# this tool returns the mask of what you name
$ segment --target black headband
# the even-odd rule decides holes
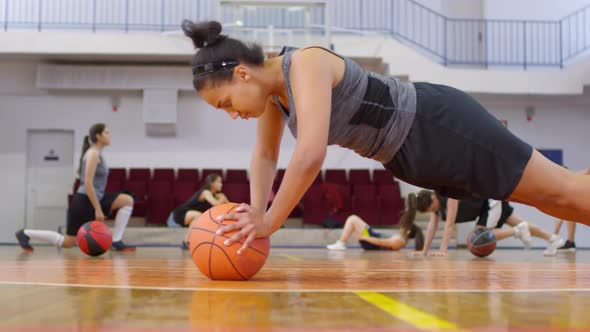
[[[233,68],[239,65],[240,63],[239,61],[229,60],[227,61],[213,62],[205,64],[194,66],[192,69],[193,74],[193,78],[195,78],[213,73],[219,71]]]

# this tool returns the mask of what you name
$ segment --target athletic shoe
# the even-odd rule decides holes
[[[347,249],[345,244],[341,241],[338,241],[333,244],[327,245],[326,248],[330,250],[345,250]]]
[[[576,251],[576,247],[575,242],[567,240],[566,242],[565,240],[565,244],[557,249],[560,252],[574,252]]]
[[[115,241],[117,242],[113,242],[112,245],[111,250],[119,251],[124,252],[134,251],[136,250],[136,246],[131,246],[127,245],[121,241]]]
[[[15,233],[16,238],[19,244],[22,249],[23,250],[27,252],[31,252],[35,249],[29,244],[30,238],[24,233],[24,229],[21,229]]]
[[[530,249],[532,240],[531,235],[528,224],[526,221],[521,222],[521,223],[514,227],[515,231],[515,235],[514,236],[522,241],[526,249]]]
[[[554,256],[557,252],[558,248],[559,248],[565,245],[565,241],[558,236],[553,234],[547,248],[544,252],[545,257],[546,256]]]
[[[189,248],[189,242],[187,241],[182,241],[181,245],[181,249],[184,250],[189,250],[190,246]]]

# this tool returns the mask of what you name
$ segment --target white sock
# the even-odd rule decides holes
[[[558,237],[556,236],[558,235],[552,234],[548,242],[551,243],[557,240]]]
[[[124,206],[118,210],[115,220],[113,234],[112,238],[113,242],[121,241],[126,227],[131,216],[133,210],[133,206]]]
[[[37,240],[52,244],[58,247],[61,247],[64,239],[64,236],[54,231],[42,230],[29,230],[25,229],[24,232],[30,239]]]

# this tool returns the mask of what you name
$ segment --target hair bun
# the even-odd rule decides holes
[[[193,43],[196,48],[202,48],[206,47],[211,46],[227,38],[225,35],[221,35],[222,27],[221,23],[214,21],[208,21],[195,23],[189,20],[183,20],[181,27],[186,36],[192,39]]]

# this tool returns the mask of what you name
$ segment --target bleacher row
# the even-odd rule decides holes
[[[358,214],[370,224],[384,226],[397,224],[404,207],[404,200],[401,198],[399,184],[387,170],[375,170],[371,173],[369,169],[352,169],[348,171],[340,169],[329,169],[318,175],[314,182],[290,216],[294,218],[303,218],[303,223],[322,226],[342,224],[351,213]],[[184,202],[202,186],[208,174],[217,173],[223,176],[223,191],[230,201],[250,203],[249,179],[246,170],[240,169],[202,169],[182,169],[116,168],[110,168],[106,192],[128,191],[134,194],[135,200],[133,216],[145,218],[148,225],[165,225],[168,215],[175,207]],[[285,169],[279,169],[273,185],[273,192],[277,192],[285,173]],[[80,180],[76,180],[73,188],[76,193]]]

